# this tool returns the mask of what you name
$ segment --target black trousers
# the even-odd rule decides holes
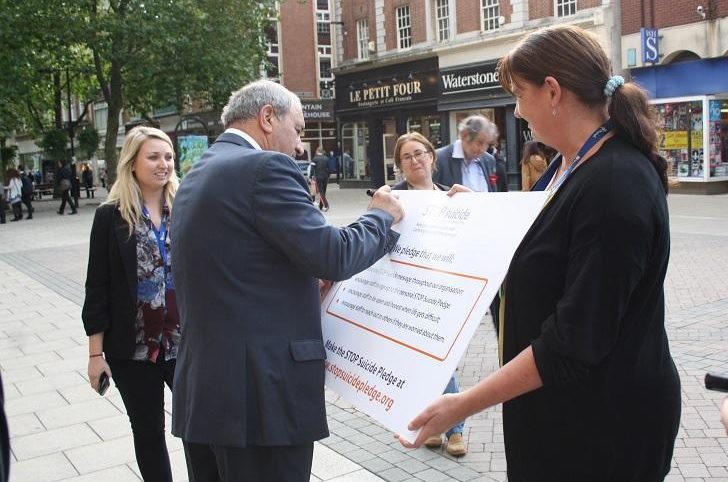
[[[76,212],[77,208],[70,194],[72,189],[68,189],[62,191],[61,195],[62,201],[58,212],[63,214],[67,201],[72,212]]]
[[[26,217],[31,220],[33,212],[32,201],[31,196],[23,196],[22,199],[22,203],[26,206],[28,213]]]
[[[328,208],[329,206],[326,196],[328,181],[328,176],[322,177],[316,176],[316,180],[319,193],[319,208],[323,207]]]
[[[188,470],[189,482],[253,482],[264,481],[287,482],[306,482],[310,480],[313,452],[313,442],[298,445],[269,447],[251,446],[244,448],[220,446],[183,442]]]
[[[157,363],[108,358],[107,361],[111,369],[114,382],[122,397],[132,428],[136,458],[143,479],[147,482],[172,482],[171,468],[165,439],[164,384],[172,388],[175,364],[175,360],[164,361],[161,353]]]

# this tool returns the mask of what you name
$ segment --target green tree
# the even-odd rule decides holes
[[[66,159],[66,147],[68,143],[68,135],[66,131],[62,129],[57,129],[50,129],[43,133],[41,140],[37,144],[45,151],[47,158],[56,161]]]
[[[187,99],[195,99],[212,108],[220,108],[234,89],[259,76],[260,65],[265,59],[266,43],[263,29],[276,19],[275,0],[67,0],[63,2],[48,0],[0,0],[0,18],[8,19],[0,34],[3,47],[0,54],[0,65],[14,64],[20,86],[10,86],[0,79],[0,96],[19,92],[32,101],[33,108],[21,102],[4,112],[0,109],[0,128],[21,118],[28,124],[36,122],[37,131],[42,131],[52,117],[56,116],[59,95],[65,85],[63,72],[70,67],[72,88],[78,94],[85,91],[94,99],[92,87],[108,106],[104,153],[110,183],[114,180],[117,159],[116,142],[120,126],[119,119],[122,108],[141,116],[150,116],[154,107],[174,105],[180,109]],[[83,66],[91,66],[93,74],[86,74]],[[38,71],[39,66],[47,68],[51,75]]]
[[[91,159],[98,149],[100,138],[97,130],[91,126],[87,126],[78,134],[78,149],[85,155],[86,159]]]

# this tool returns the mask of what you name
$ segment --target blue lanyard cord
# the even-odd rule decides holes
[[[150,215],[146,207],[144,205],[143,210],[144,215],[150,218],[151,227],[155,237],[159,250],[160,254],[162,258],[166,269],[168,257],[166,246],[167,220],[166,214],[163,209],[162,216],[159,230],[156,228],[151,220]]]
[[[555,182],[550,190],[555,192],[568,178],[584,156],[614,128],[611,120],[608,120],[593,132],[577,153],[576,157],[572,160],[567,169]],[[533,187],[532,191],[544,191],[555,175],[563,156],[561,154],[552,161],[545,172]]]

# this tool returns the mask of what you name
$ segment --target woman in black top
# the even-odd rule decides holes
[[[177,352],[181,333],[171,269],[169,226],[172,205],[179,182],[175,173],[173,144],[164,131],[140,125],[127,134],[119,159],[116,181],[111,188],[106,202],[97,209],[91,232],[86,291],[82,317],[89,344],[88,376],[91,386],[98,391],[102,373],[112,378],[122,397],[132,428],[137,463],[144,481],[157,482],[172,481],[170,462],[165,440],[164,384],[172,388]]]
[[[608,58],[593,35],[574,26],[557,26],[533,32],[502,60],[499,69],[501,84],[517,98],[515,116],[526,119],[535,137],[562,153],[535,188],[550,190],[549,200],[514,254],[505,283],[501,337],[502,367],[470,390],[441,397],[412,421],[410,429],[422,428],[414,446],[461,418],[502,402],[509,481],[660,481],[668,473],[680,416],[680,381],[670,354],[664,323],[664,281],[669,255],[666,162],[657,155],[657,134],[643,89],[611,74]]]

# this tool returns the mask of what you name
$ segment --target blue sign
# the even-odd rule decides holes
[[[717,121],[721,121],[721,106],[722,102],[719,100],[710,100],[709,105],[709,121],[713,122]]]
[[[659,63],[659,50],[658,29],[654,28],[641,28],[640,30],[642,57],[642,63]]]

